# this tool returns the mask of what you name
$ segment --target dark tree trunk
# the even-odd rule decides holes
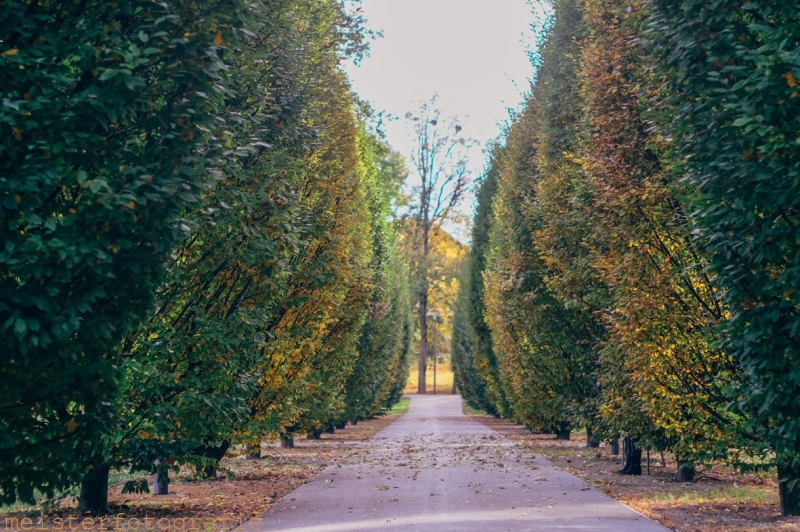
[[[633,450],[629,458],[631,465],[630,472],[629,474],[637,476],[641,476],[642,472],[642,450],[635,447],[632,447]]]
[[[194,454],[215,460],[215,464],[206,466],[203,470],[202,473],[203,478],[208,478],[215,477],[217,472],[217,464],[225,455],[230,446],[230,441],[225,440],[218,446],[201,446],[195,449]]]
[[[335,428],[332,424],[331,426],[328,426],[324,431],[324,433],[331,434],[335,434]]]
[[[322,432],[321,430],[315,430],[313,431],[307,435],[307,439],[314,440],[319,440],[321,436]]]
[[[420,333],[419,360],[418,365],[418,394],[426,394],[427,390],[426,372],[427,364],[427,306],[428,300],[427,291],[426,289],[420,294],[419,307]]]
[[[557,428],[555,432],[556,440],[570,440],[571,430],[569,425],[564,423],[565,424],[560,424]]]
[[[164,466],[165,462],[162,458],[155,461],[157,469],[153,476],[153,495],[169,495],[169,477],[168,470]]]
[[[587,436],[587,441],[586,448],[598,448],[601,442],[594,437],[592,429],[588,426],[586,430]]]
[[[676,459],[677,465],[677,481],[682,482],[691,482],[694,480],[696,471],[694,465],[694,464],[680,460],[681,459]]]
[[[620,449],[620,445],[618,440],[617,440],[610,443],[610,451],[612,455],[619,455]]]
[[[778,467],[779,495],[780,499],[781,513],[784,516],[796,516],[800,515],[800,461],[793,466],[788,466]],[[795,486],[790,486],[792,481],[796,481]]]
[[[625,437],[625,455],[626,453],[625,467],[620,472],[620,474],[635,475],[640,476],[642,473],[641,460],[642,450],[637,448],[636,441],[629,437]]]
[[[346,427],[346,422],[342,423],[335,425],[335,428],[339,430],[344,430]]]
[[[570,440],[571,433],[571,429],[565,428],[567,429],[559,429],[555,432],[556,440]]]
[[[281,438],[281,448],[294,448],[294,440],[293,435],[297,430],[297,426],[289,426],[284,429],[285,433]]]
[[[102,463],[95,463],[92,467],[85,475],[81,485],[81,489],[77,511],[83,513],[89,512],[95,515],[104,514],[107,512],[108,498],[108,483],[110,466]]]
[[[567,441],[570,440],[571,433],[571,429],[558,429],[555,434],[556,436],[555,440],[563,440]]]
[[[622,473],[627,469],[628,456],[629,452],[628,453],[629,437],[624,437],[622,441],[622,453],[623,469],[619,472]]]
[[[354,419],[350,421],[353,426],[357,425],[358,421],[358,419]]]
[[[246,449],[246,455],[248,459],[256,460],[261,458],[261,444],[257,445],[248,445]]]

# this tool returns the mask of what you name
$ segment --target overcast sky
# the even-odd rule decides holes
[[[528,0],[363,0],[361,5],[370,29],[383,32],[383,37],[372,42],[370,54],[359,66],[348,65],[347,69],[356,92],[377,110],[383,110],[400,118],[385,127],[389,142],[408,159],[413,147],[413,138],[403,118],[407,111],[417,109],[420,102],[438,93],[441,107],[447,115],[459,115],[465,133],[479,142],[482,147],[500,134],[503,122],[509,117],[508,109],[518,107],[528,90],[533,71],[527,53],[533,42],[532,23],[535,19],[534,10],[542,8],[532,6]],[[477,178],[484,166],[484,155],[478,149],[471,159],[472,176]],[[471,213],[471,199],[463,210]]]

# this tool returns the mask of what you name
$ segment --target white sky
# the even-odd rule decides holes
[[[384,36],[371,43],[370,55],[358,66],[350,65],[346,67],[356,92],[378,111],[384,110],[400,119],[385,125],[388,142],[409,160],[413,147],[413,136],[403,117],[406,112],[418,109],[420,102],[437,93],[444,116],[459,116],[466,135],[479,141],[481,148],[501,133],[502,125],[509,117],[508,108],[518,108],[528,90],[533,71],[526,51],[533,43],[531,24],[535,21],[534,9],[542,10],[538,1],[532,6],[528,0],[362,0],[362,9],[370,29],[382,31]],[[471,156],[470,163],[473,178],[479,177],[484,165],[484,156],[479,149]],[[462,207],[463,212],[471,212],[471,196]]]

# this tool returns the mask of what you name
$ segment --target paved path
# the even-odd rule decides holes
[[[560,529],[621,532],[664,532],[668,530],[619,502],[585,485],[580,479],[554,467],[540,455],[535,456],[517,444],[462,414],[460,396],[412,396],[409,412],[375,436],[360,454],[351,457],[349,461],[326,469],[312,481],[288,495],[269,512],[262,514],[261,531],[321,532],[395,530],[448,532],[453,531],[519,531]]]

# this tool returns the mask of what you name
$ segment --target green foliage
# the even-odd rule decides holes
[[[358,58],[366,47],[361,23],[333,0],[265,0],[245,5],[231,0],[200,4],[127,2],[122,6],[76,4],[63,11],[47,2],[3,5],[5,31],[0,60],[7,75],[1,118],[13,134],[0,148],[4,250],[0,257],[0,317],[5,313],[3,373],[20,385],[6,388],[0,406],[1,500],[31,499],[34,489],[47,493],[73,484],[89,471],[108,471],[108,466],[154,472],[156,458],[174,467],[187,462],[209,475],[232,443],[251,443],[289,430],[315,430],[340,417],[346,406],[345,386],[362,356],[365,405],[358,414],[377,412],[400,399],[410,337],[407,270],[397,251],[389,216],[405,175],[396,154],[359,128],[356,101],[338,64],[345,56]],[[387,304],[386,316],[369,313]]]
[[[486,258],[489,248],[489,238],[492,216],[492,203],[497,189],[498,171],[494,161],[501,149],[496,146],[493,151],[493,158],[478,188],[476,210],[473,225],[471,249],[467,262],[466,276],[459,292],[453,338],[454,370],[461,390],[468,404],[495,415],[508,411],[508,404],[500,379],[499,369],[492,342],[491,332],[484,319],[485,310],[483,273],[486,268]],[[464,350],[472,343],[472,351],[468,354]]]
[[[596,372],[598,368],[596,345],[602,340],[604,330],[596,314],[598,282],[585,268],[591,254],[584,244],[589,230],[585,210],[585,193],[581,190],[579,169],[572,159],[578,143],[580,102],[577,96],[577,41],[583,33],[581,14],[575,2],[558,2],[556,21],[542,51],[543,63],[527,107],[508,133],[505,149],[497,159],[498,189],[494,199],[490,249],[485,272],[485,319],[490,328],[509,407],[502,414],[541,430],[563,430],[571,426],[587,426],[596,432],[598,421]]]
[[[470,263],[469,255],[463,264],[463,270],[460,276],[460,287],[453,307],[451,345],[451,357],[454,374],[455,384],[465,403],[476,408],[480,405],[485,393],[482,381],[474,366],[475,344],[476,338],[471,328],[468,313],[468,309],[470,290],[469,281],[466,276],[466,269]]]
[[[251,32],[261,36],[249,42],[246,54],[231,73],[242,92],[232,94],[228,110],[241,119],[230,131],[228,149],[237,155],[222,171],[226,179],[204,197],[210,220],[176,251],[172,279],[159,293],[157,312],[132,342],[133,357],[129,366],[131,388],[126,425],[135,428],[127,435],[114,433],[115,444],[123,444],[123,458],[136,468],[153,469],[153,460],[166,452],[182,461],[220,460],[231,443],[259,441],[286,429],[315,431],[325,426],[343,407],[343,387],[356,359],[355,343],[373,286],[367,277],[371,254],[366,236],[369,226],[364,172],[360,171],[353,100],[337,65],[340,53],[329,44],[338,34],[339,8],[335,3],[310,1],[299,7],[296,2],[272,3],[260,11]],[[312,26],[299,23],[305,19],[314,20]]]
[[[624,11],[615,1],[593,0],[586,3],[586,17],[592,26],[591,38],[583,50],[582,92],[585,102],[588,139],[581,152],[582,166],[591,195],[592,245],[598,252],[593,265],[607,287],[611,301],[601,312],[612,339],[602,349],[603,418],[610,426],[635,435],[651,448],[668,448],[678,456],[700,463],[727,457],[732,450],[739,452],[750,445],[743,439],[741,418],[729,412],[724,390],[732,379],[737,378],[737,368],[725,351],[713,345],[717,339],[714,330],[725,317],[725,308],[718,299],[714,279],[703,270],[703,249],[691,236],[693,228],[678,198],[687,192],[674,174],[669,144],[645,119],[664,109],[662,76],[643,60],[641,41],[648,15],[642,3],[633,2]]]
[[[109,429],[120,383],[118,343],[136,327],[153,302],[154,290],[164,278],[167,257],[191,225],[181,217],[197,203],[202,189],[219,176],[214,148],[227,122],[221,107],[228,81],[224,59],[247,7],[238,0],[159,2],[125,0],[116,3],[4,2],[0,8],[0,68],[3,81],[0,119],[5,133],[0,145],[0,215],[2,222],[0,261],[0,311],[3,379],[0,454],[1,501],[32,500],[34,488],[49,495],[77,479],[99,433]]]
[[[722,173],[737,161],[748,168],[740,175],[754,212],[763,212],[750,190],[754,170],[762,163],[763,193],[775,194],[774,183],[766,181],[794,144],[778,141],[791,133],[776,121],[768,133],[779,147],[767,157],[753,147],[753,167],[735,127],[745,127],[745,118],[725,114],[743,112],[719,84],[733,86],[733,76],[753,81],[753,71],[729,65],[756,58],[737,43],[729,56],[698,56],[690,44],[704,35],[726,35],[720,28],[693,24],[706,16],[705,7],[686,1],[685,14],[655,2],[656,15],[651,18],[647,2],[556,1],[554,25],[542,47],[536,83],[524,111],[515,119],[493,161],[484,186],[498,183],[487,200],[479,196],[472,256],[472,279],[463,286],[461,298],[474,297],[473,334],[455,338],[456,367],[468,402],[475,403],[480,395],[471,384],[479,377],[490,403],[500,414],[542,429],[581,425],[606,438],[628,433],[650,448],[667,449],[694,463],[723,459],[751,468],[747,455],[764,455],[758,440],[769,429],[784,436],[775,449],[785,465],[798,453],[789,446],[792,410],[784,410],[782,429],[767,428],[780,418],[776,410],[766,419],[755,415],[756,409],[779,408],[775,393],[790,403],[789,389],[796,388],[789,355],[781,357],[782,366],[759,366],[772,380],[757,380],[751,366],[748,386],[742,372],[755,351],[744,352],[743,338],[756,341],[748,312],[759,309],[764,293],[735,308],[731,299],[747,277],[729,263],[748,247],[745,228],[755,223],[742,202],[728,202],[730,179]],[[750,256],[750,274],[780,282],[783,313],[792,308],[788,263],[766,267],[768,254]],[[779,97],[791,100],[795,75],[787,70],[776,84]],[[693,74],[699,63],[710,69],[716,59],[731,79],[721,83],[716,73]],[[757,220],[788,230],[788,221],[777,211]],[[708,18],[720,21],[753,15],[755,7]],[[485,326],[492,339],[492,355],[481,354]],[[657,53],[668,68],[654,70],[652,53]],[[655,29],[654,42],[643,46],[648,26]],[[482,208],[489,203],[494,216],[487,225]],[[729,409],[731,391],[739,402],[738,410]],[[481,254],[488,225],[490,250]],[[765,101],[753,93],[736,101]],[[781,24],[785,39],[796,26]],[[719,218],[720,224],[712,234],[708,224]],[[774,20],[794,20],[787,11]],[[727,155],[721,146],[742,148]],[[768,31],[750,24],[743,31]],[[788,119],[786,106],[775,121]]]
[[[132,494],[145,493],[150,493],[148,482],[146,478],[138,480],[130,480],[124,483],[121,494],[134,493]]]
[[[399,401],[392,406],[386,413],[390,415],[400,415],[405,414],[408,410],[410,403],[410,399],[407,397],[402,397]]]
[[[408,329],[402,325],[410,320],[410,312],[407,265],[403,262],[391,215],[391,200],[397,197],[398,168],[402,168],[402,159],[385,144],[372,134],[362,130],[360,137],[360,147],[365,168],[371,221],[372,245],[372,258],[370,266],[374,287],[368,309],[368,316],[357,344],[358,357],[351,374],[345,384],[345,406],[339,417],[339,421],[352,421],[365,418],[392,406],[399,398],[394,392],[397,388],[396,378],[404,385],[407,378],[408,367],[407,360],[410,344]]]
[[[660,122],[675,146],[675,159],[692,190],[686,197],[697,237],[707,251],[709,271],[715,274],[721,295],[730,310],[730,318],[721,325],[719,347],[725,350],[742,369],[744,379],[729,390],[737,410],[751,420],[749,428],[754,437],[770,447],[779,464],[792,465],[800,456],[800,406],[796,400],[800,382],[800,357],[798,347],[800,319],[800,286],[798,240],[800,236],[800,140],[796,126],[800,115],[798,79],[800,75],[800,9],[796,3],[776,1],[754,3],[725,0],[668,2],[652,1],[652,50],[665,72],[672,106]]]

